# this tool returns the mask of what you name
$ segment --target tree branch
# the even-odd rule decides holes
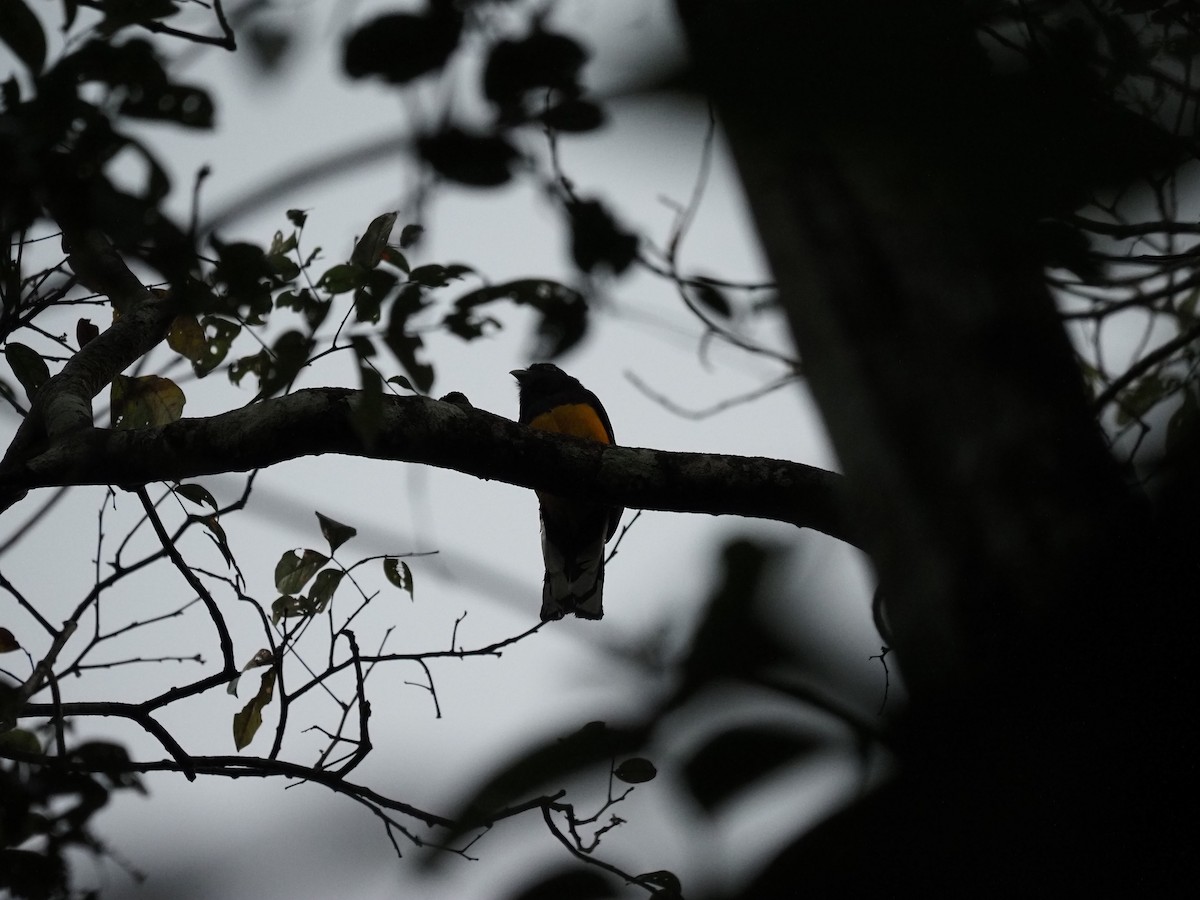
[[[814,529],[856,545],[858,532],[842,508],[842,476],[793,461],[607,446],[530,429],[493,414],[467,406],[420,397],[385,397],[377,436],[365,445],[354,422],[359,392],[343,388],[307,389],[208,418],[184,419],[163,427],[132,430],[93,429],[66,436],[45,452],[0,475],[0,493],[61,484],[115,484],[131,486],[225,472],[246,471],[304,456],[334,453],[435,465],[479,477],[633,508],[765,518]]]

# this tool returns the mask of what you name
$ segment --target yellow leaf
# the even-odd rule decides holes
[[[156,375],[136,376],[116,376],[111,387],[111,405],[112,427],[118,429],[129,429],[161,426],[176,421],[181,417],[186,398],[182,390],[172,380]]]
[[[233,719],[233,733],[236,749],[240,751],[250,743],[262,723],[262,711],[273,697],[273,689],[275,681],[275,670],[271,669],[262,676],[259,691]]]

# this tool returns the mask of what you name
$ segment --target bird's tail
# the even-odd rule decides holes
[[[541,614],[541,620],[559,619],[570,613],[582,618],[599,619],[603,617],[604,552],[604,540],[602,535],[595,546],[590,546],[568,560],[543,540],[543,551],[546,567]]]

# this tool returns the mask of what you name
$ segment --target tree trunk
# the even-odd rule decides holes
[[[1185,701],[1180,632],[1196,594],[1155,538],[1150,506],[1128,488],[1105,446],[1030,237],[1045,198],[1031,195],[1024,181],[1022,107],[989,71],[958,4],[933,0],[906,3],[678,0],[698,76],[718,108],[810,382],[837,451],[881,588],[892,643],[911,694],[911,710],[898,728],[903,775],[883,792],[849,810],[784,856],[755,891],[778,884],[854,891],[880,888],[945,889],[952,895],[1006,895],[1045,878],[1082,886],[1167,878],[1183,864],[1178,776],[1184,772],[1178,702]]]

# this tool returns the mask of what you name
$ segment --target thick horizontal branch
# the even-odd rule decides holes
[[[417,397],[385,397],[377,435],[367,444],[359,434],[354,415],[359,393],[343,388],[308,389],[212,417],[184,419],[160,428],[125,430],[91,429],[64,437],[44,453],[0,476],[0,493],[69,484],[113,484],[128,486],[265,467],[294,458],[332,453],[434,465],[493,480],[642,509],[765,518],[811,528],[857,545],[857,535],[842,507],[842,477],[832,472],[784,460],[616,447],[540,432],[468,405]]]

